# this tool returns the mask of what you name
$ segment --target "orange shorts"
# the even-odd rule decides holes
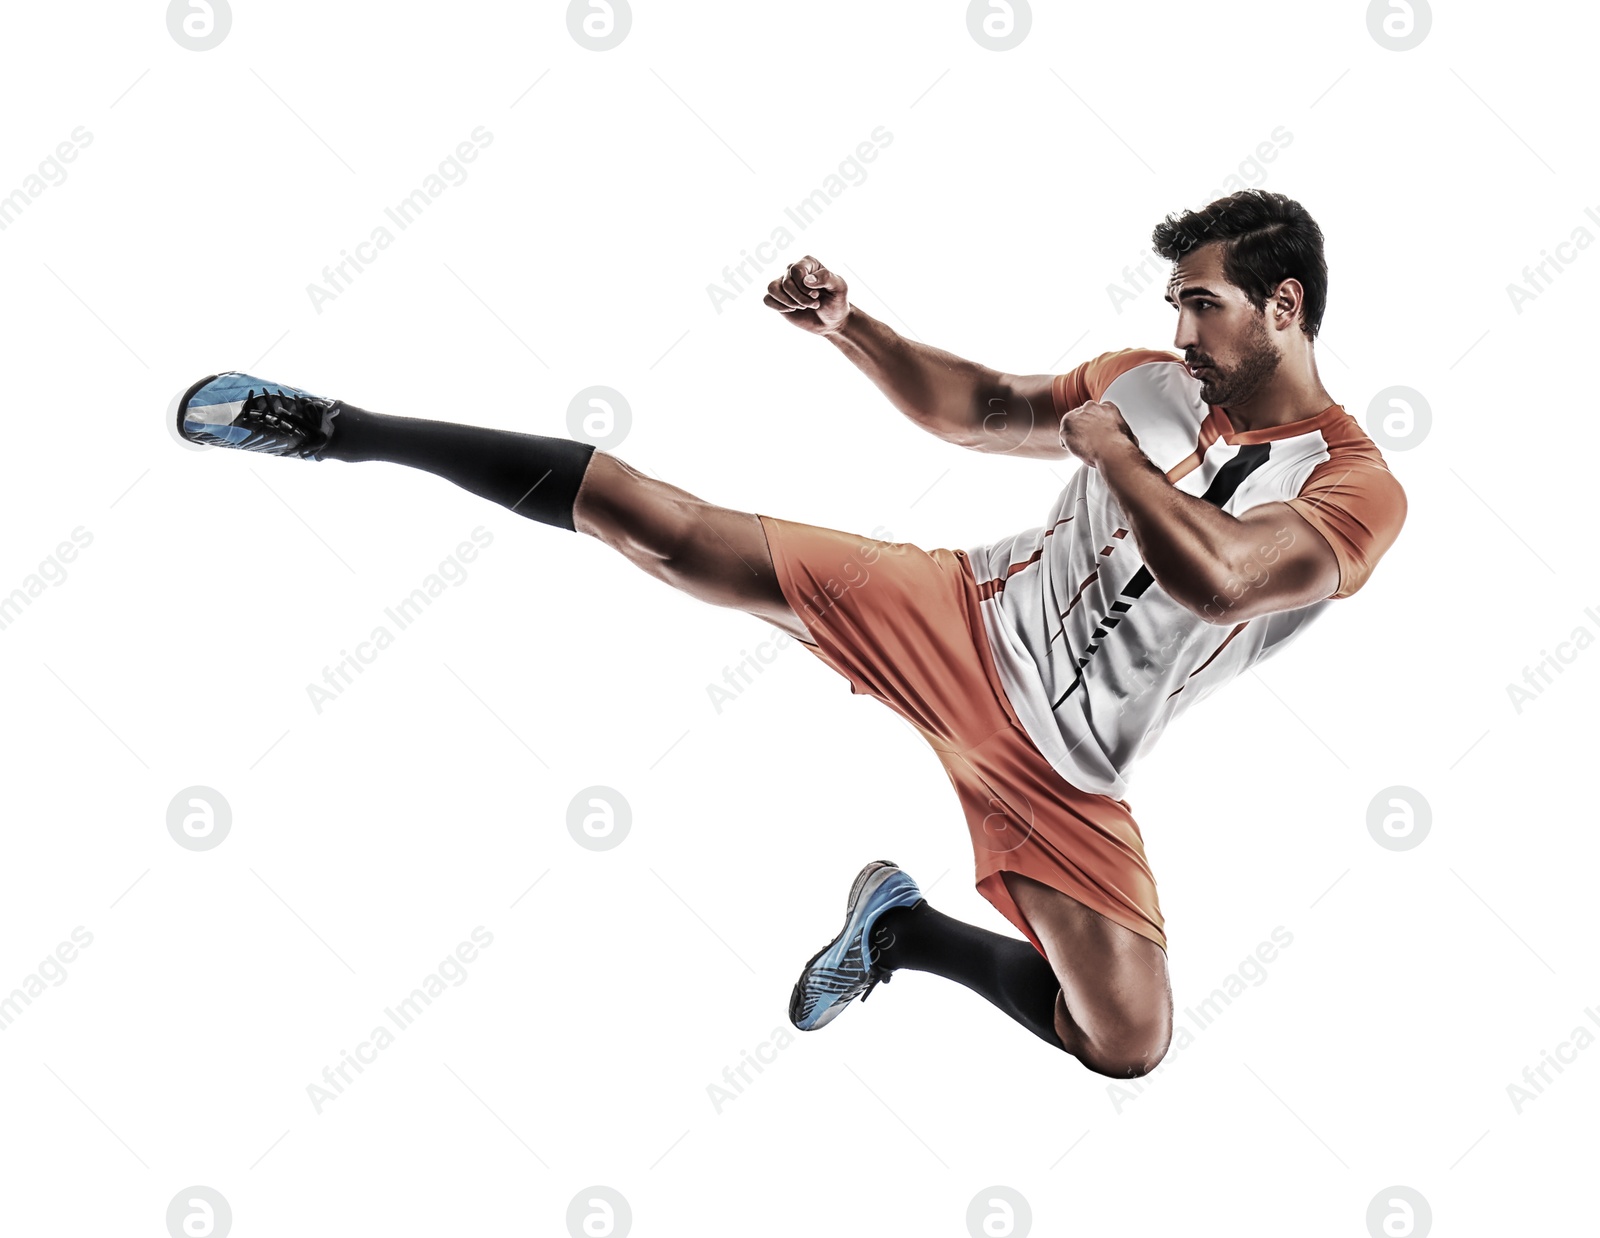
[[[964,551],[923,548],[760,515],[783,595],[816,641],[805,646],[850,682],[852,692],[877,698],[910,722],[937,752],[964,809],[974,850],[977,889],[1044,954],[1043,946],[1007,890],[1000,873],[1013,871],[1042,882],[1166,949],[1164,923],[1141,835],[1127,802],[1081,790],[1061,778],[1023,730],[998,678],[980,610],[977,582]]]

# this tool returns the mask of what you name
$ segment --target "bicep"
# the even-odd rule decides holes
[[[1286,502],[1273,502],[1253,507],[1237,518],[1239,543],[1229,562],[1214,608],[1221,613],[1206,616],[1213,622],[1238,622],[1262,615],[1302,607],[1332,596],[1340,587],[1340,563],[1327,539]]]
[[[1008,455],[1032,459],[1067,459],[1071,454],[1060,442],[1061,417],[1055,411],[1053,393],[1054,376],[1049,374],[1025,376],[1000,374],[981,390],[967,430],[957,441],[960,446],[989,454]]]

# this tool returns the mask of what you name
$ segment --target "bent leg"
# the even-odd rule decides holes
[[[877,919],[870,942],[873,965],[892,971],[907,969],[939,975],[974,991],[1055,1049],[1065,1048],[1054,1026],[1059,984],[1048,961],[1028,941],[1003,935],[956,919],[934,909],[925,898],[913,906],[890,908]]]
[[[1006,871],[1001,878],[1041,942],[1060,985],[1055,1011],[1055,1029],[1064,1046],[1094,1072],[1117,1077],[1146,1075],[1165,1055],[1172,1035],[1173,1007],[1165,952],[1158,944],[1116,923],[1060,891],[1021,874]]]

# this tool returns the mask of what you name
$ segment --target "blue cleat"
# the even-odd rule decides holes
[[[919,887],[909,875],[889,861],[875,861],[865,866],[854,881],[847,902],[847,918],[841,933],[806,964],[794,988],[789,1007],[789,1019],[799,1030],[816,1030],[833,1020],[856,997],[865,998],[879,982],[887,982],[893,973],[874,964],[867,942],[879,915],[894,907],[910,907],[923,900]]]
[[[176,403],[176,429],[183,440],[210,446],[226,447],[274,455],[316,459],[332,437],[334,420],[341,407],[337,401],[317,397],[299,389],[269,382],[240,372],[227,372],[200,380],[185,392]]]

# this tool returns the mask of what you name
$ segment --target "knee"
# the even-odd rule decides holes
[[[1085,1066],[1096,1073],[1117,1078],[1135,1078],[1147,1075],[1162,1061],[1170,1045],[1172,1030],[1171,1008],[1164,1001],[1152,1008],[1135,1009],[1110,1006],[1090,1012],[1075,1020],[1068,1016],[1063,999],[1058,999],[1057,1029],[1065,1045],[1071,1045]]]
[[[1122,1079],[1143,1077],[1151,1073],[1164,1058],[1170,1044],[1170,1034],[1160,1034],[1141,1038],[1134,1037],[1103,1048],[1092,1049],[1082,1060],[1090,1070],[1109,1077]]]
[[[575,506],[575,525],[579,531],[593,536],[642,566],[663,567],[682,557],[685,546],[693,536],[693,516],[679,495],[605,450],[595,450]]]

